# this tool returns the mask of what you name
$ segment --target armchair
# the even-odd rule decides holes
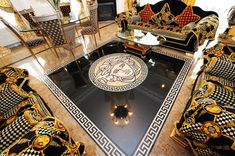
[[[205,155],[222,155],[231,156],[235,154],[234,144],[235,138],[233,134],[235,133],[234,125],[235,117],[235,76],[234,51],[234,47],[230,47],[220,43],[212,47],[204,50],[204,61],[206,64],[198,74],[198,76],[196,80],[192,91],[192,95],[188,102],[181,118],[176,124],[176,128],[175,129],[176,135],[172,138],[178,142],[186,142],[191,148],[195,156],[196,155],[202,156]]]
[[[43,156],[59,155],[63,156],[70,155],[83,156],[85,153],[85,147],[83,143],[79,142],[74,142],[65,126],[58,119],[54,117],[50,109],[47,105],[43,100],[39,94],[28,85],[29,80],[28,75],[29,77],[27,70],[11,67],[6,67],[1,69],[0,70],[0,155],[45,155]]]

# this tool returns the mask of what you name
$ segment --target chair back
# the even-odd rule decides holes
[[[94,27],[98,32],[98,12],[97,14],[98,10],[98,5],[94,5],[90,7],[90,18],[91,26]]]
[[[38,17],[34,16],[33,19],[38,25],[39,26],[41,31],[43,31],[43,33],[51,39],[51,43],[55,46],[60,46],[66,43],[63,30],[61,26],[61,22],[57,15],[55,13],[54,15],[44,16],[40,16]]]
[[[37,24],[33,21],[32,16],[34,16],[34,12],[31,8],[29,9],[25,9],[18,12],[29,22],[31,28],[33,28],[37,27]]]
[[[60,3],[60,9],[64,17],[65,16],[70,16],[71,9],[69,1],[68,3]]]

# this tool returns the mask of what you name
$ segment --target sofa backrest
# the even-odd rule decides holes
[[[168,3],[170,7],[171,11],[172,14],[176,16],[183,12],[183,10],[188,6],[185,3],[179,0],[163,0],[161,1],[156,3],[152,5],[153,4],[150,4],[151,8],[154,13],[156,13],[160,11],[161,11],[161,10],[165,3]],[[193,7],[193,12],[198,15],[202,18],[212,14],[215,14],[217,17],[218,15],[216,12],[212,11],[205,11],[201,9],[201,8],[197,6],[193,6],[192,9]],[[143,8],[144,10],[144,6],[140,6],[142,7],[136,7],[137,11],[137,13],[141,11]]]

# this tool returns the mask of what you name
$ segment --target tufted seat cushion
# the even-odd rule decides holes
[[[36,46],[41,44],[44,43],[45,43],[45,41],[43,37],[36,37],[36,38],[28,40],[27,42],[26,40],[26,44],[30,47]]]
[[[172,25],[165,25],[163,26],[156,27],[152,30],[157,34],[162,35],[166,37],[180,40],[185,40],[187,36],[188,33],[187,33],[183,31],[182,30],[180,27]]]

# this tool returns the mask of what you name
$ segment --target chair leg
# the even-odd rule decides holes
[[[60,58],[57,51],[55,47],[54,46],[52,47],[58,59]]]
[[[93,37],[95,41],[95,45],[97,48],[97,43],[96,38],[94,33],[93,36]]]
[[[86,43],[84,35],[82,35],[82,38],[85,46],[86,48]]]
[[[98,28],[99,39],[101,40],[100,28],[99,30]]]
[[[33,52],[32,49],[31,50],[28,46],[27,48],[30,52],[32,57],[38,62],[40,66],[44,69],[43,66],[39,61]]]

